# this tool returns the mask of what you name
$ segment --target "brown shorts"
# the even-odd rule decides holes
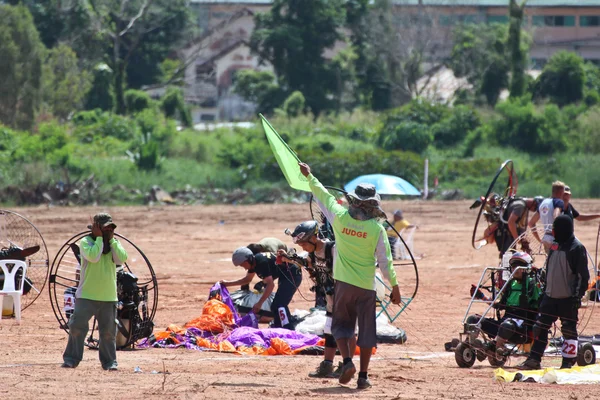
[[[357,344],[360,348],[366,348],[375,347],[377,342],[376,331],[376,292],[373,290],[368,290],[340,281],[335,282],[334,302],[332,328],[332,334],[336,340],[350,338],[354,336],[356,326],[358,321],[359,334]]]

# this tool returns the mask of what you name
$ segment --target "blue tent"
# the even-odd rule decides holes
[[[361,183],[368,183],[374,185],[378,193],[384,195],[398,195],[419,196],[421,195],[420,191],[411,184],[402,178],[390,175],[380,174],[371,174],[357,177],[345,185],[345,190],[349,192],[355,190],[356,186]]]

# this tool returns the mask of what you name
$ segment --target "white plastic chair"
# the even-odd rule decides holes
[[[4,280],[0,294],[1,299],[3,302],[5,296],[10,296],[12,297],[15,316],[17,323],[21,323],[21,298],[23,291],[24,282],[27,270],[27,265],[24,261],[4,259],[6,260],[0,260],[0,268],[4,276]],[[15,286],[15,277],[19,270],[22,270],[20,281],[18,285],[18,290]],[[12,267],[9,272],[9,266],[13,266]],[[0,320],[2,316],[0,311]]]
[[[399,232],[410,252],[414,254],[413,248],[414,240],[414,234],[417,228],[416,224],[403,229]],[[406,260],[411,258],[401,240],[397,240],[395,243],[395,251],[396,259]]]

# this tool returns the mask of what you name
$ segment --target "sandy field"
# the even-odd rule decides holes
[[[402,207],[406,218],[419,226],[415,239],[414,252],[424,256],[418,261],[421,283],[416,299],[395,323],[407,331],[408,343],[401,345],[380,345],[371,363],[370,378],[374,386],[366,391],[356,392],[354,380],[348,387],[340,386],[335,380],[311,379],[306,376],[323,358],[316,356],[255,357],[178,349],[151,349],[118,352],[119,372],[106,372],[101,369],[97,351],[86,350],[83,362],[74,370],[59,368],[68,336],[60,329],[51,308],[47,287],[35,303],[24,311],[21,326],[11,319],[0,322],[0,398],[30,399],[35,398],[172,399],[321,399],[328,398],[391,399],[596,399],[600,389],[596,386],[564,386],[523,383],[498,383],[493,380],[493,369],[486,361],[468,369],[457,368],[453,353],[445,353],[443,343],[458,335],[468,301],[470,284],[476,283],[484,266],[498,264],[497,252],[490,245],[476,252],[470,241],[475,212],[467,209],[471,201],[449,202],[404,201],[383,203],[387,212]],[[148,256],[157,274],[159,289],[159,303],[155,319],[157,331],[172,323],[181,325],[199,314],[212,284],[221,279],[233,279],[243,276],[244,272],[230,263],[230,254],[236,248],[267,236],[277,236],[292,244],[282,231],[310,218],[308,204],[293,205],[116,207],[108,209],[119,226],[118,232],[133,240]],[[84,230],[90,216],[105,208],[43,208],[13,209],[31,220],[43,234],[52,260],[65,240]],[[576,223],[576,234],[594,256],[598,222]],[[574,204],[581,213],[600,213],[600,200],[574,200]],[[600,312],[599,308],[586,328],[585,334],[600,334]],[[309,309],[310,303],[297,295],[290,308]],[[560,364],[557,359],[545,359],[543,365],[550,366]],[[513,358],[509,363],[514,366],[523,359]],[[138,366],[143,373],[133,373]]]

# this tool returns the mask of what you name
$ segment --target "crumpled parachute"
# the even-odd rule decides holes
[[[226,288],[217,283],[210,289],[210,300],[205,303],[201,315],[186,323],[184,327],[172,324],[164,331],[157,332],[139,343],[138,348],[150,347],[173,348],[184,347],[197,350],[226,352],[253,355],[285,355],[302,354],[317,346],[324,346],[324,340],[314,334],[305,334],[280,328],[266,329],[258,329],[258,322],[255,315],[251,313],[243,317],[238,314]]]

